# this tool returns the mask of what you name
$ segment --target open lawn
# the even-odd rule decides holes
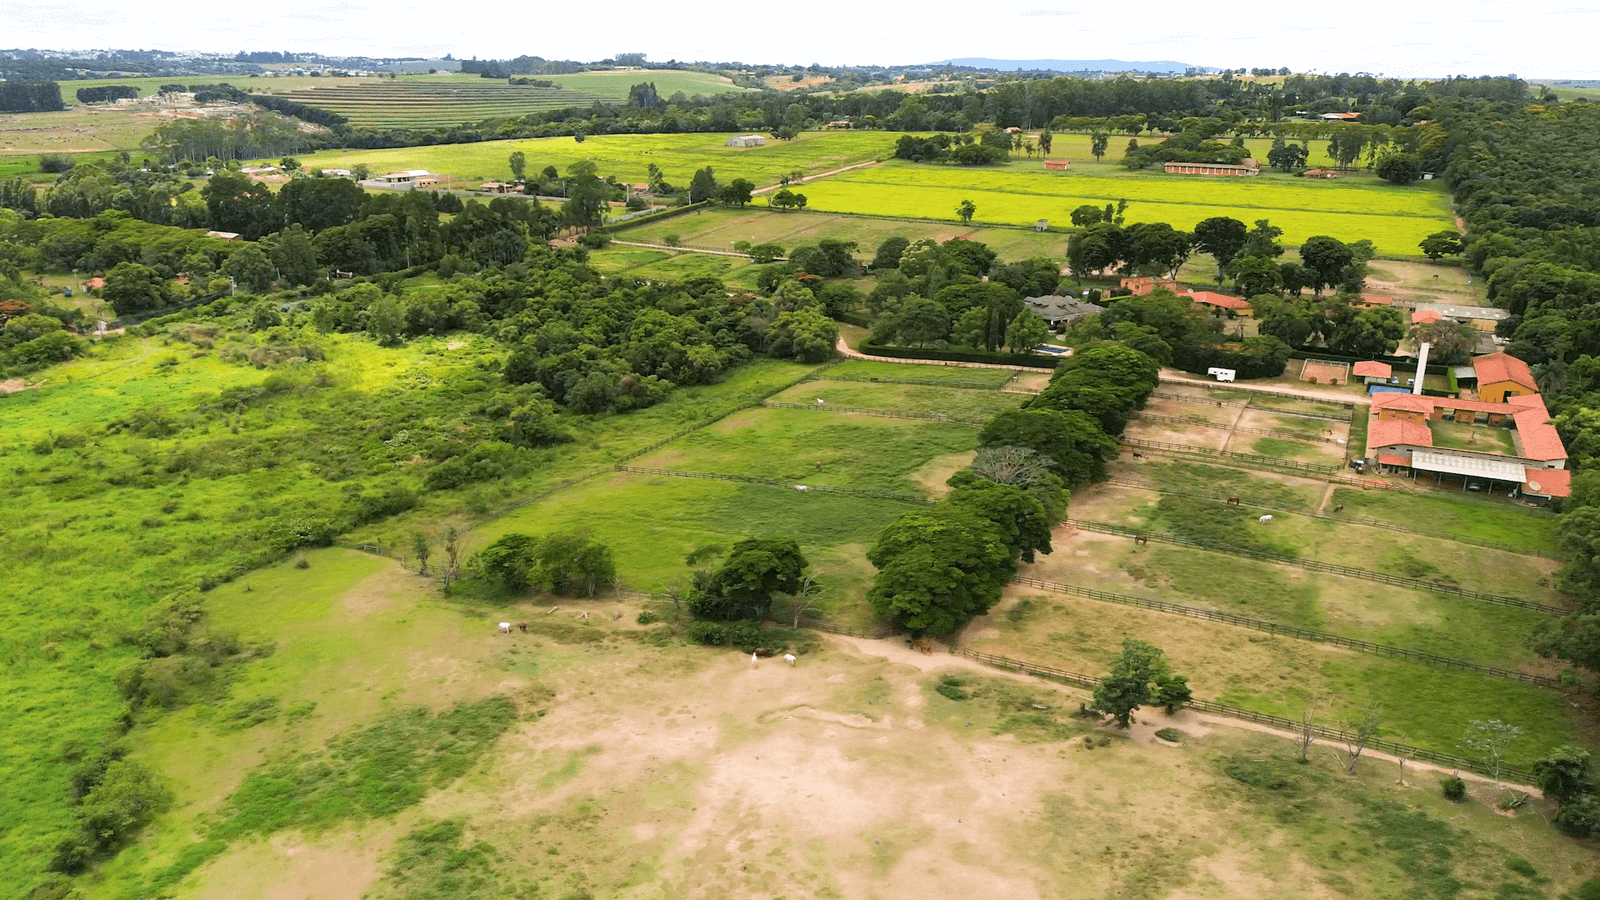
[[[1560,691],[1399,659],[1380,657],[1214,623],[1013,586],[1000,606],[967,628],[965,643],[974,649],[1080,672],[1105,672],[1124,637],[1136,637],[1161,647],[1172,660],[1173,671],[1187,676],[1196,696],[1279,716],[1299,718],[1308,702],[1317,701],[1317,721],[1335,726],[1355,716],[1371,702],[1383,704],[1383,737],[1452,754],[1471,720],[1495,716],[1523,727],[1527,735],[1508,752],[1507,764],[1523,766],[1562,743],[1595,739],[1592,727]]]
[[[810,132],[788,142],[773,140],[758,148],[725,147],[728,134],[633,135],[594,135],[581,142],[568,138],[498,141],[466,144],[365,151],[330,150],[299,158],[307,169],[367,165],[376,172],[418,168],[471,180],[505,179],[510,176],[508,155],[519,150],[525,154],[529,171],[539,171],[550,165],[562,171],[578,160],[594,160],[601,176],[613,175],[627,183],[647,182],[649,163],[658,165],[671,185],[687,187],[695,171],[710,165],[721,183],[744,177],[759,186],[776,184],[779,176],[799,169],[811,174],[892,155],[893,138],[882,133]]]
[[[862,360],[846,360],[827,370],[827,376],[847,376],[851,378],[880,378],[888,380],[909,379],[928,381],[949,382],[951,387],[963,387],[970,384],[986,384],[997,388],[1013,380],[1017,376],[1009,370],[954,367],[934,365],[913,365]]]
[[[636,466],[774,478],[789,482],[910,493],[922,491],[916,474],[922,466],[953,455],[970,453],[976,448],[978,428],[970,425],[805,410],[760,408],[739,412],[635,461]]]
[[[1333,494],[1329,504],[1345,505],[1347,513],[1429,530],[1466,535],[1474,538],[1543,551],[1555,551],[1554,534],[1557,517],[1548,510],[1525,507],[1504,501],[1466,497],[1450,492],[1409,493],[1394,491],[1363,491],[1339,487]]]
[[[813,404],[822,399],[826,405],[870,409],[904,410],[937,413],[982,421],[1000,412],[1018,407],[1029,396],[988,389],[956,389],[923,385],[893,384],[877,384],[848,381],[817,380],[806,382],[774,396],[771,400],[795,403]],[[905,373],[905,377],[914,377],[915,371]],[[830,415],[819,411],[816,415]]]
[[[1373,759],[1347,778],[1320,744],[1308,765],[1295,765],[1290,742],[1198,716],[1142,710],[1131,734],[1095,726],[1069,714],[1088,694],[998,673],[962,657],[912,655],[898,643],[829,638],[802,651],[797,667],[678,644],[661,626],[635,626],[636,603],[568,603],[553,617],[518,601],[450,602],[385,561],[319,550],[304,571],[285,566],[260,572],[251,589],[221,588],[211,603],[219,623],[278,646],[278,653],[241,676],[233,704],[193,708],[136,731],[140,759],[174,784],[176,801],[147,840],[117,858],[87,890],[92,899],[162,894],[198,900],[261,900],[283,896],[489,896],[463,887],[462,866],[501,893],[555,897],[625,893],[702,900],[731,896],[927,897],[950,892],[1035,898],[1083,894],[1219,900],[1435,895],[1442,884],[1530,884],[1505,866],[1512,855],[1533,860],[1535,884],[1564,892],[1591,874],[1591,853],[1556,834],[1537,814],[1508,819],[1492,811],[1493,789],[1474,784],[1474,802],[1451,805],[1438,796],[1435,775],[1411,766],[1408,787],[1395,787],[1392,766]],[[434,724],[449,709],[464,724],[439,758],[418,751],[445,737]],[[529,634],[495,635],[497,619],[528,620]],[[498,707],[514,713],[491,723],[461,713]],[[570,607],[627,612],[575,622]],[[1129,807],[1164,818],[1159,830],[1125,813]],[[1176,728],[1176,745],[1153,738],[1160,727]],[[1173,651],[1181,668],[1196,669],[1187,652]]]
[[[1311,235],[1328,234],[1345,241],[1371,240],[1382,255],[1418,256],[1417,242],[1424,236],[1452,225],[1447,196],[1433,187],[1395,188],[1368,178],[1322,183],[1272,174],[1250,179],[1211,179],[1156,173],[1113,173],[1107,170],[1045,173],[1039,163],[1014,162],[997,168],[967,168],[892,162],[879,167],[845,173],[806,187],[812,209],[954,220],[957,205],[968,198],[977,205],[975,221],[1030,224],[1041,217],[1062,225],[1076,206],[1128,199],[1127,222],[1167,222],[1184,231],[1211,216],[1230,216],[1249,222],[1265,217],[1284,230],[1284,243],[1296,245]]]
[[[1435,446],[1454,449],[1471,450],[1508,455],[1517,455],[1511,430],[1507,428],[1465,424],[1435,419],[1427,422]]]
[[[35,155],[41,153],[86,153],[122,150],[140,153],[140,142],[166,120],[159,112],[133,107],[78,106],[56,112],[0,114],[0,155],[0,161],[12,155]],[[36,161],[30,171],[36,170]]]
[[[681,92],[689,97],[746,91],[724,76],[703,72],[672,70],[627,70],[612,72],[597,71],[562,75],[532,75],[528,77],[551,81],[569,90],[591,94],[619,102],[627,100],[631,86],[647,82],[653,84],[659,96],[664,100],[669,100],[673,94]]]

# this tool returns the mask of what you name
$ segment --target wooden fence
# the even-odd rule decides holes
[[[1495,773],[1481,760],[1426,749],[1379,739],[1369,739],[1364,743],[1367,748],[1402,758],[1420,760],[1454,769],[1471,771],[1522,784],[1531,784],[1535,777],[1529,771],[1503,766]],[[963,649],[960,654],[996,667],[1063,681],[1078,686],[1092,688],[1099,683],[1100,678],[986,653]],[[1299,721],[1196,698],[1186,705],[1198,711],[1250,721],[1293,733],[1301,731],[1305,726]],[[1313,724],[1311,728],[1318,738],[1334,742],[1354,742],[1358,736],[1345,731]]]
[[[1186,445],[1122,436],[1119,443],[1130,447],[1172,453],[1204,456],[1237,461],[1246,466],[1284,471],[1290,474],[1308,474],[1326,476],[1338,473],[1343,466],[1337,465],[1314,465],[1281,458],[1270,457],[1211,448]]]
[[[1560,555],[1551,551],[1529,548],[1450,532],[1421,529],[1366,517],[1315,511],[1306,503],[1294,504],[1282,499],[1268,499],[1218,492],[1170,488],[1149,480],[1118,475],[1103,483],[1173,495],[1222,502],[1237,497],[1241,506],[1307,516],[1329,521],[1352,524],[1411,534],[1525,555],[1531,555],[1560,560]]]
[[[1225,612],[1090,589],[1017,575],[1012,582],[1053,592],[1085,597],[1094,600],[1231,625],[1312,642],[1326,644],[1376,655],[1409,659],[1449,668],[1465,670],[1494,677],[1558,689],[1563,686],[1558,679],[1480,664],[1410,649],[1390,646],[1314,630],[1293,627]]]
[[[1107,523],[1068,519],[1065,523],[1084,530],[1135,537],[1143,537],[1147,540],[1230,554],[1267,562],[1291,565],[1315,571],[1357,578],[1423,591],[1462,597],[1491,604],[1527,609],[1553,615],[1565,615],[1569,610],[1528,600],[1484,593],[1454,586],[1293,556],[1192,540],[1168,534],[1150,533],[1135,528]]]
[[[1133,411],[1128,418],[1166,423],[1207,427],[1231,431],[1268,436],[1283,439],[1344,445],[1344,441],[1320,436],[1312,437],[1297,433],[1255,428],[1214,422],[1200,417],[1178,416],[1170,416],[1162,414]]]

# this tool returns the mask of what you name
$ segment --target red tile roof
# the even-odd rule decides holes
[[[1381,453],[1376,457],[1380,464],[1404,466],[1408,467],[1412,465],[1412,460],[1403,454]]]
[[[1512,395],[1507,397],[1505,402],[1510,406],[1544,411],[1547,409],[1542,398],[1539,394],[1529,394],[1527,395]]]
[[[1247,310],[1251,308],[1249,302],[1243,299],[1209,291],[1187,291],[1180,296],[1188,296],[1193,302],[1211,305],[1228,309],[1243,309]]]
[[[1435,406],[1435,401],[1441,398],[1434,398],[1406,393],[1390,392],[1383,392],[1374,396],[1371,403],[1375,409],[1400,409],[1427,414],[1431,414]]]
[[[1558,497],[1569,497],[1571,492],[1572,471],[1561,469],[1544,469],[1526,468],[1527,483],[1524,492],[1543,496]]]
[[[1406,444],[1421,446],[1432,446],[1432,431],[1425,425],[1405,420],[1392,419],[1378,421],[1372,424],[1369,430],[1368,441],[1369,448]]]
[[[1542,409],[1526,409],[1514,414],[1518,440],[1521,445],[1523,457],[1542,461],[1567,459],[1568,455],[1561,439],[1554,426],[1549,423],[1549,413]]]
[[[1480,388],[1485,385],[1500,382],[1511,382],[1537,392],[1538,387],[1527,364],[1521,360],[1502,352],[1474,358],[1472,362]]]
[[[1387,378],[1392,375],[1392,367],[1388,364],[1375,361],[1363,361],[1355,364],[1352,370],[1354,375],[1360,377],[1376,377]]]
[[[1430,310],[1420,310],[1413,313],[1412,318],[1413,324],[1432,323],[1440,321],[1443,316],[1436,311]]]

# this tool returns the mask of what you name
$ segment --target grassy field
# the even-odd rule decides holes
[[[980,389],[954,389],[929,385],[873,384],[845,381],[816,380],[804,383],[774,396],[775,401],[810,404],[822,399],[826,405],[871,409],[905,410],[930,412],[982,421],[1004,410],[1015,408],[1028,399],[1027,395]],[[913,377],[914,371],[900,377]]]
[[[317,86],[280,92],[286,98],[348,117],[352,126],[360,128],[437,128],[476,123],[492,119],[515,118],[549,110],[588,106],[605,98],[596,94],[560,87],[509,84],[503,81],[481,79],[476,82],[398,80],[343,86]]]
[[[884,645],[830,639],[803,652],[798,667],[683,646],[633,624],[636,603],[577,604],[627,615],[580,621],[520,605],[449,602],[390,563],[341,551],[316,551],[305,571],[285,566],[259,572],[251,585],[220,588],[210,603],[217,621],[279,648],[236,685],[237,703],[283,710],[256,725],[217,728],[230,710],[189,709],[138,731],[139,760],[164,772],[178,792],[151,839],[122,854],[86,892],[91,899],[164,894],[198,900],[261,900],[282,896],[669,896],[705,900],[725,896],[929,897],[952,889],[977,895],[1182,897],[1186,900],[1446,896],[1461,882],[1528,889],[1496,896],[1553,899],[1592,875],[1592,852],[1560,837],[1537,815],[1498,816],[1491,786],[1473,784],[1474,803],[1450,804],[1439,797],[1436,774],[1410,766],[1405,787],[1395,785],[1393,765],[1372,758],[1346,777],[1324,744],[1299,766],[1287,741],[1180,715],[1143,710],[1130,734],[1099,729],[1068,714],[1087,694],[1012,680],[956,656],[925,657]],[[413,704],[436,714],[508,701],[518,714],[487,744],[464,731],[454,762],[416,754],[436,738],[427,718],[404,718]],[[347,783],[397,796],[379,816],[336,802],[310,808],[288,791],[266,799],[250,787],[308,762],[282,785],[328,783],[327,800],[344,800]],[[530,634],[495,635],[493,621],[527,617]],[[1130,807],[1166,823],[1154,829]]]
[[[1554,534],[1557,517],[1547,510],[1522,507],[1499,501],[1485,500],[1447,491],[1416,494],[1388,491],[1362,491],[1339,487],[1333,493],[1329,504],[1345,505],[1347,513],[1429,530],[1465,535],[1473,538],[1549,552],[1555,550]]]
[[[59,112],[8,114],[0,115],[0,161],[12,156],[28,155],[36,167],[36,155],[40,153],[89,153],[120,150],[139,151],[141,142],[164,120],[154,111],[123,107],[91,107],[76,105]]]
[[[612,72],[587,72],[565,75],[535,75],[530,77],[552,81],[569,90],[595,95],[611,101],[627,101],[631,86],[645,82],[652,83],[661,98],[668,99],[674,94],[681,92],[689,97],[746,91],[726,77],[703,72],[668,70],[637,70]]]
[[[963,387],[972,383],[989,385],[997,388],[1016,377],[1010,370],[966,368],[902,364],[860,360],[847,360],[827,370],[828,376],[846,376],[853,378],[911,379],[921,381],[951,382],[953,387]]]
[[[1370,239],[1383,255],[1418,256],[1417,241],[1452,224],[1447,195],[1434,187],[1392,188],[1371,177],[1325,182],[1275,175],[1246,179],[1203,179],[1187,176],[1129,172],[1108,166],[1084,166],[1067,173],[1045,173],[1039,163],[1013,162],[1002,168],[968,169],[895,162],[881,167],[849,172],[806,187],[810,206],[820,211],[954,219],[957,205],[968,198],[978,207],[974,221],[1029,225],[1041,217],[1062,225],[1076,206],[1128,200],[1127,222],[1167,222],[1185,231],[1209,216],[1230,216],[1249,222],[1265,217],[1284,230],[1284,243],[1297,245],[1312,234],[1329,234],[1346,241]]]
[[[811,132],[788,142],[773,140],[758,148],[725,147],[726,134],[642,135],[595,135],[580,143],[568,137],[368,151],[328,151],[301,158],[307,168],[347,167],[363,162],[376,171],[420,168],[466,178],[503,178],[510,175],[507,159],[512,152],[524,151],[530,172],[552,165],[561,171],[577,160],[594,160],[601,176],[612,175],[628,183],[646,182],[650,162],[661,167],[668,182],[676,186],[687,186],[696,170],[710,165],[721,182],[744,177],[759,185],[776,184],[779,175],[801,169],[811,174],[891,155],[893,137],[878,133]]]

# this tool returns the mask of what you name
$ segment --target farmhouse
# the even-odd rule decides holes
[[[1179,295],[1189,298],[1196,309],[1209,310],[1216,314],[1226,313],[1229,317],[1238,316],[1249,316],[1252,310],[1251,304],[1244,299],[1209,291],[1186,291]]]
[[[1176,280],[1151,276],[1123,277],[1119,282],[1120,287],[1129,290],[1132,295],[1139,296],[1147,294],[1156,289],[1162,289],[1177,293],[1179,289]]]
[[[1251,158],[1246,158],[1238,165],[1215,163],[1199,163],[1168,161],[1163,166],[1165,172],[1171,174],[1185,174],[1246,177],[1259,175],[1261,170],[1259,162]]]
[[[727,139],[726,146],[733,147],[756,147],[763,146],[766,141],[764,136],[753,134],[745,134],[731,137]]]
[[[404,170],[376,176],[372,181],[384,185],[399,185],[415,187],[419,187],[439,184],[442,180],[441,176],[432,174],[425,170]]]
[[[1069,328],[1080,324],[1090,315],[1104,312],[1106,308],[1072,297],[1048,295],[1027,298],[1023,301],[1027,308],[1046,321],[1053,329],[1059,326]]]
[[[1489,392],[1480,391],[1480,399],[1462,399],[1393,392],[1375,394],[1372,403],[1375,419],[1368,428],[1367,457],[1383,472],[1415,476],[1432,474],[1436,482],[1459,478],[1462,489],[1489,492],[1504,488],[1510,496],[1541,502],[1570,495],[1570,472],[1566,471],[1567,453],[1541,397],[1534,391],[1526,363],[1499,352],[1473,360],[1480,383],[1489,385]],[[1479,425],[1510,429],[1502,432],[1461,427]],[[1505,450],[1504,436],[1509,436],[1511,449]]]
[[[516,193],[519,189],[516,184],[495,181],[480,184],[479,190],[487,193],[500,194]]]
[[[1392,368],[1389,364],[1373,361],[1357,362],[1353,367],[1352,372],[1354,376],[1363,378],[1366,384],[1387,384],[1392,375]]]

